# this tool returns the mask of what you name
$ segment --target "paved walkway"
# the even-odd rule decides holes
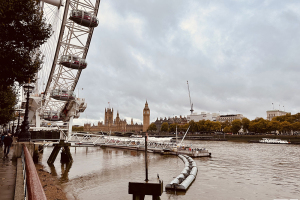
[[[2,158],[4,157],[4,153],[3,152],[4,146],[2,147],[0,147],[0,199],[3,200],[13,200],[14,198],[15,185],[16,177],[16,165],[17,165],[16,161],[12,161],[12,157],[14,150],[14,146],[11,147],[10,150],[8,157],[9,158]]]

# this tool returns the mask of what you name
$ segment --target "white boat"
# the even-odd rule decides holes
[[[266,138],[261,138],[263,139],[259,140],[259,143],[275,144],[288,144],[291,143],[285,140],[278,139]]]
[[[134,135],[134,134],[129,137],[131,138],[143,138],[143,136],[141,135]]]
[[[172,141],[172,137],[160,137],[162,138],[154,137],[148,137],[148,141],[155,142],[171,142]]]

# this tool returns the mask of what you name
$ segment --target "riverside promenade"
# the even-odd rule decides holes
[[[15,187],[16,181],[16,170],[17,162],[12,160],[12,158],[14,151],[14,146],[11,146],[8,158],[3,158],[4,156],[4,151],[3,153],[4,145],[1,149],[0,147],[0,194],[1,200],[13,200],[14,198]]]

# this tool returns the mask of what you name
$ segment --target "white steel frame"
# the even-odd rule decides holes
[[[38,87],[40,92],[44,90],[43,102],[42,107],[40,110],[40,116],[46,111],[56,111],[61,112],[68,101],[61,101],[52,99],[50,96],[51,91],[55,89],[65,89],[69,91],[74,91],[80,76],[82,69],[77,70],[71,69],[59,64],[60,57],[63,55],[75,55],[85,59],[88,52],[94,28],[85,27],[80,25],[69,19],[69,13],[75,9],[83,10],[97,16],[100,3],[100,0],[77,0],[61,0],[61,7],[57,7],[44,3],[42,7],[48,22],[52,24],[54,32],[53,35],[45,45],[41,49],[41,50],[45,56],[45,62],[43,68],[39,74],[39,83]],[[45,80],[48,83],[45,85]]]

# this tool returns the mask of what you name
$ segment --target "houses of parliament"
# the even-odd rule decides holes
[[[143,124],[141,124],[133,123],[133,119],[131,119],[131,123],[127,125],[126,119],[122,120],[119,116],[119,112],[117,112],[117,115],[115,119],[113,119],[113,108],[105,108],[105,112],[104,123],[99,121],[97,126],[93,125],[95,124],[92,125],[89,123],[84,124],[84,131],[95,132],[102,132],[100,131],[106,132],[110,132],[108,131],[115,132],[146,132],[150,124],[150,109],[149,109],[147,101],[146,100],[145,106],[143,110]]]

